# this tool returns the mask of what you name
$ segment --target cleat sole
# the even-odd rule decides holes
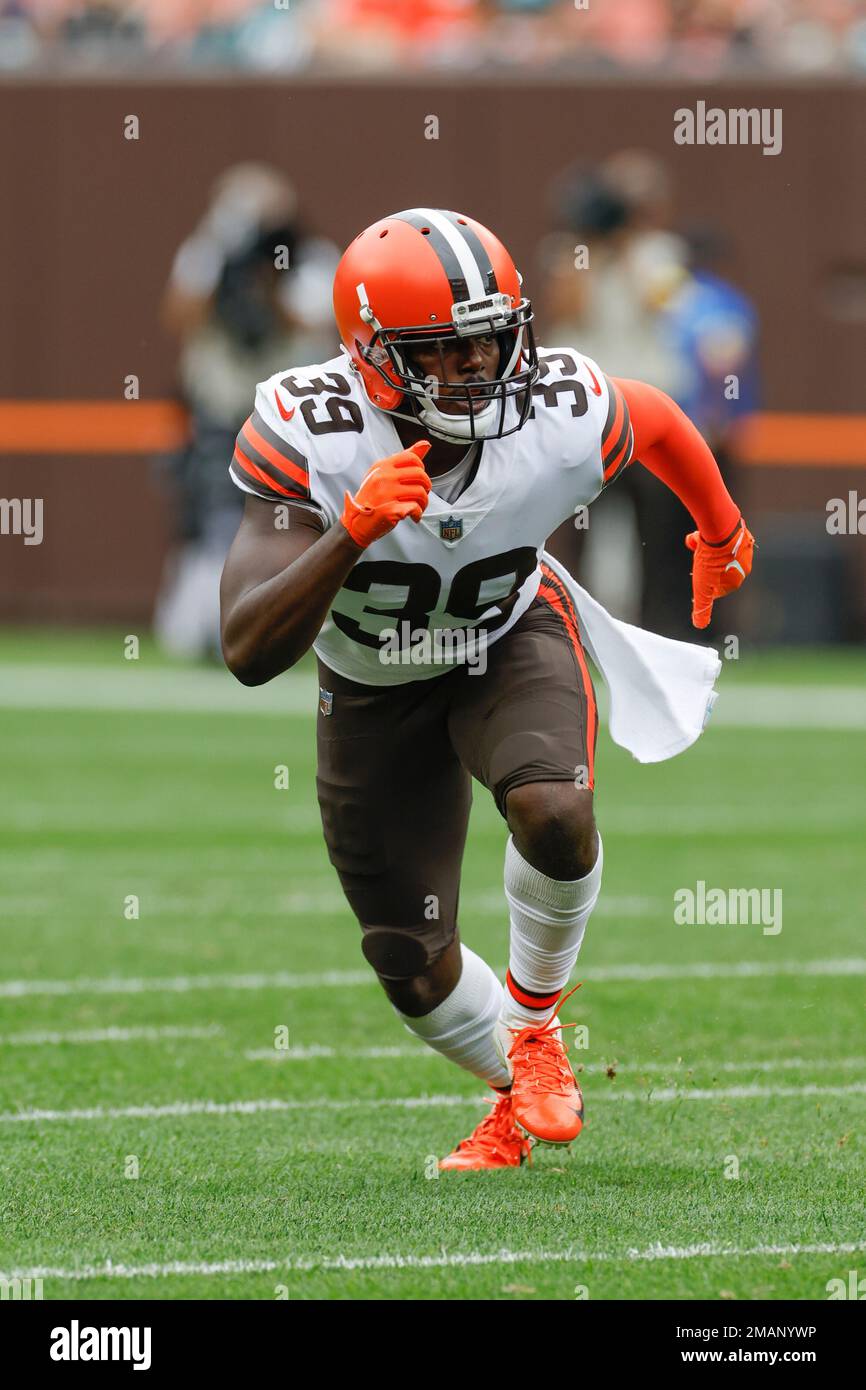
[[[531,1141],[533,1145],[543,1145],[551,1147],[567,1147],[579,1138],[583,1128],[583,1123],[576,1134],[570,1139],[557,1140],[540,1137],[529,1130],[520,1122],[515,1119],[515,1123],[527,1139]]]

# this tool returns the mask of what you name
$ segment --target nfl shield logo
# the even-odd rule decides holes
[[[320,687],[319,696],[319,708],[323,716],[331,716],[333,708],[333,693],[326,690]]]
[[[451,543],[462,538],[463,530],[463,519],[450,516],[440,521],[440,538]]]

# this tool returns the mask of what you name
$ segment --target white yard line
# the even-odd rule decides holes
[[[593,1093],[593,1100],[644,1101],[656,1103],[691,1101],[818,1097],[866,1095],[866,1083],[855,1082],[847,1085],[826,1085],[811,1083],[789,1086],[773,1086],[749,1085],[720,1088],[685,1088],[669,1087],[646,1090],[611,1090],[607,1092]]]
[[[713,1061],[698,1059],[688,1062],[682,1060],[638,1062],[581,1063],[579,1051],[573,1054],[574,1064],[582,1074],[604,1075],[612,1068],[616,1074],[662,1074],[707,1071],[715,1073],[734,1073],[748,1071],[772,1073],[782,1070],[866,1070],[866,1056],[841,1058],[784,1057],[776,1059]],[[441,1055],[431,1049],[419,1046],[403,1046],[337,1049],[326,1045],[313,1044],[286,1049],[266,1048],[246,1050],[244,1054],[246,1060],[279,1063],[338,1059],[347,1061],[409,1059],[438,1059]]]
[[[0,1035],[0,1046],[34,1047],[46,1045],[121,1043],[141,1041],[145,1042],[178,1039],[204,1039],[222,1035],[224,1030],[221,1024],[202,1026],[164,1026],[112,1027],[64,1032],[48,1031],[32,1031]]]
[[[712,1061],[706,1059],[661,1061],[599,1062],[581,1063],[579,1054],[575,1054],[575,1064],[583,1075],[605,1075],[611,1068],[618,1074],[670,1074],[699,1071],[719,1073],[838,1070],[866,1070],[866,1056],[837,1058],[785,1057],[766,1059]],[[24,1031],[0,1035],[0,1047],[32,1047],[59,1045],[89,1045],[180,1040],[204,1040],[224,1036],[226,1030],[219,1023],[199,1026],[165,1025],[99,1028],[67,1031]],[[339,1049],[323,1043],[282,1049],[271,1047],[247,1050],[242,1054],[246,1060],[279,1063],[325,1060],[441,1060],[440,1055],[427,1047],[391,1045]]]
[[[186,975],[170,977],[115,977],[63,980],[34,980],[0,981],[0,998],[17,998],[35,995],[87,995],[159,993],[183,993],[202,990],[257,991],[272,989],[345,988],[377,983],[371,970],[296,973],[278,971],[265,974],[248,974]]]
[[[198,1116],[219,1117],[300,1111],[348,1111],[364,1109],[418,1109],[478,1106],[487,1101],[485,1095],[437,1095],[413,1097],[348,1098],[314,1097],[303,1099],[265,1098],[224,1102],[208,1101],[179,1101],[161,1105],[146,1104],[117,1107],[94,1106],[85,1108],[53,1109],[34,1108],[0,1113],[0,1124],[56,1122],[93,1122],[118,1119],[155,1119]],[[866,1083],[855,1082],[847,1085],[823,1085],[808,1083],[796,1086],[740,1086],[713,1088],[604,1089],[592,1094],[593,1103],[603,1101],[656,1103],[781,1098],[828,1097],[849,1097],[866,1095]]]
[[[290,1048],[278,1050],[274,1047],[248,1050],[244,1054],[245,1060],[282,1062],[330,1059],[361,1060],[389,1060],[407,1058],[433,1058],[441,1055],[427,1048],[406,1046],[386,1046],[352,1049],[338,1049],[325,1045],[312,1044],[306,1047]]]
[[[711,717],[710,728],[713,724],[754,729],[763,728],[847,730],[854,731],[866,730],[866,703],[862,686],[826,685],[745,684],[725,689],[723,674],[719,683],[720,695]]]
[[[0,707],[28,710],[51,709],[142,712],[161,711],[225,714],[229,713],[315,716],[319,688],[313,672],[289,673],[259,688],[241,687],[226,671],[182,667],[149,670],[145,662],[124,661],[119,651],[117,663],[87,666],[59,663],[5,663],[0,691]],[[866,701],[857,685],[764,683],[727,685],[722,673],[719,698],[710,724],[749,728],[866,730]],[[599,681],[600,704],[605,707],[605,693]]]
[[[354,988],[377,983],[371,970],[334,971],[299,973],[276,971],[267,973],[182,975],[170,977],[116,977],[65,979],[0,980],[0,998],[20,998],[43,995],[90,995],[160,993],[182,993],[206,990],[250,991]],[[833,958],[808,960],[701,962],[678,964],[645,964],[635,963],[587,968],[584,978],[588,985],[620,982],[643,983],[666,980],[794,977],[842,977],[866,975],[866,958]]]
[[[480,1106],[484,1096],[433,1095],[431,1096],[363,1099],[358,1098],[342,1099],[325,1097],[318,1100],[306,1099],[265,1098],[224,1102],[206,1101],[179,1101],[161,1105],[144,1104],[119,1107],[92,1107],[61,1110],[35,1108],[13,1112],[0,1112],[0,1124],[42,1122],[92,1122],[126,1118],[143,1120],[195,1116],[224,1117],[234,1115],[255,1115],[260,1113],[317,1110],[339,1111],[372,1108],[419,1109],[464,1106]]]
[[[243,687],[225,670],[182,667],[149,670],[145,661],[125,661],[119,650],[115,665],[76,666],[59,663],[11,663],[3,665],[3,680],[0,686],[0,707],[28,709],[60,709],[85,711],[172,712],[198,715],[239,713],[254,718],[256,714],[315,715],[318,702],[318,685],[312,673],[286,675],[258,688]]]
[[[206,1276],[251,1274],[409,1270],[573,1263],[677,1261],[695,1259],[793,1258],[806,1255],[854,1255],[866,1251],[866,1240],[841,1242],[762,1244],[744,1247],[718,1242],[707,1242],[686,1246],[656,1244],[640,1249],[582,1251],[578,1249],[513,1251],[506,1248],[491,1252],[474,1251],[418,1255],[384,1254],[375,1256],[289,1257],[278,1259],[231,1259],[208,1262],[179,1261],[131,1265],[107,1260],[101,1264],[69,1268],[46,1266],[12,1269],[0,1272],[0,1279],[35,1279],[67,1281],[154,1279],[176,1276]]]
[[[177,915],[189,919],[218,917],[225,919],[252,917],[285,918],[287,914],[331,915],[348,913],[346,901],[339,889],[326,888],[319,892],[297,892],[238,902],[236,884],[232,890],[217,896],[211,894],[185,898],[164,896],[157,891],[147,893],[148,916]],[[672,918],[674,907],[673,899],[626,896],[599,899],[594,910],[595,917],[613,917],[621,921],[641,917]],[[20,896],[0,897],[0,919],[54,916],[61,908],[59,896]],[[507,926],[507,907],[504,892],[466,894],[461,900],[462,915],[498,917]],[[71,910],[64,901],[62,907],[63,921],[93,921],[93,913],[84,908],[80,911]],[[80,822],[76,816],[76,829],[81,829]]]
[[[804,815],[795,806],[662,805],[641,807],[612,806],[605,809],[602,832],[625,837],[741,836],[803,831]],[[97,803],[65,810],[44,799],[28,801],[20,797],[0,804],[0,829],[60,834],[68,831],[72,818],[78,832],[108,830],[133,834],[166,827],[166,807],[153,802],[140,806],[130,804],[125,815],[112,806],[109,810]],[[245,830],[278,830],[287,837],[307,833],[321,835],[321,819],[313,798],[304,803],[285,805],[278,812],[278,821],[264,813],[244,819]],[[860,828],[865,820],[863,806],[853,801],[848,804],[809,807],[808,828],[822,834]],[[608,910],[640,914],[657,908],[670,911],[669,900],[633,897],[620,899],[622,905]],[[325,889],[323,893],[310,895],[314,910],[341,910],[345,901],[337,889]],[[50,858],[50,852],[29,848],[28,858],[9,866],[9,873],[33,873],[34,860],[40,869]],[[200,828],[223,828],[228,812],[218,804],[209,812],[203,810],[197,821]],[[502,893],[498,891],[476,895],[480,906],[475,908],[472,895],[464,905],[483,912],[490,903],[496,912],[502,911]],[[230,898],[230,890],[216,901],[216,909],[222,909]],[[273,876],[275,859],[263,860]],[[482,815],[496,815],[491,801]],[[69,864],[69,853],[60,858],[62,868]],[[177,901],[186,909],[189,900],[180,897]],[[306,894],[293,894],[286,897],[303,899]],[[54,910],[57,899],[46,899]],[[203,902],[202,911],[214,910]],[[76,856],[87,851],[76,848]],[[332,907],[323,906],[328,897]],[[188,909],[195,914],[195,902]]]
[[[802,811],[753,805],[746,807],[661,806],[644,808],[608,807],[600,824],[604,834],[633,838],[733,837],[802,832],[805,823]],[[68,833],[72,823],[77,831],[124,833],[136,838],[148,831],[166,829],[166,809],[155,803],[128,807],[127,814],[92,803],[89,807],[60,812],[56,805],[42,800],[29,804],[20,799],[0,805],[0,831],[35,832],[45,835]],[[321,836],[321,819],[313,799],[305,804],[287,805],[278,812],[279,819],[249,816],[243,821],[246,832],[279,830],[290,848],[293,836],[308,834]],[[810,807],[807,825],[816,835],[863,829],[864,811],[861,804]],[[271,911],[304,910],[328,912],[345,910],[345,900],[338,889],[315,894],[290,894],[279,900]],[[671,915],[671,899],[625,898],[607,908],[603,896],[595,910],[610,915],[646,915],[657,911]],[[460,899],[463,910],[502,913],[504,901],[500,890]],[[200,906],[186,898],[177,898],[178,910],[194,914],[225,910],[231,903],[230,891],[213,901],[199,899]],[[10,872],[32,873],[41,869],[48,856],[37,847],[30,847],[20,867],[11,864]],[[197,822],[200,829],[223,829],[229,812],[217,805],[209,816],[204,811]],[[57,897],[44,899],[50,911],[57,911]],[[63,869],[71,863],[69,851],[60,859]],[[273,876],[275,860],[273,856],[267,866]],[[75,847],[75,858],[89,851]],[[148,848],[137,846],[147,858]],[[489,814],[496,814],[490,802]]]
[[[628,964],[587,969],[586,983],[629,982],[642,983],[660,980],[751,978],[762,978],[778,976],[860,976],[866,974],[866,960],[858,958],[775,961],[698,962],[679,964]]]

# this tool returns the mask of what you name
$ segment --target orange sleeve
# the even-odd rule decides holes
[[[668,486],[691,513],[704,540],[718,543],[726,539],[737,525],[741,513],[727,490],[713,454],[695,426],[670,397],[658,389],[640,381],[611,378],[627,404],[634,438],[634,458]]]

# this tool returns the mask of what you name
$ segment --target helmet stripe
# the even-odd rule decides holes
[[[440,211],[426,208],[416,208],[394,215],[419,230],[429,228],[428,242],[438,258],[449,281],[455,302],[483,297],[487,293],[478,263],[460,232]]]
[[[394,215],[396,219],[406,222],[420,232],[422,228],[430,228],[430,234],[426,239],[438,259],[449,282],[454,302],[470,298],[464,269],[451,244],[424,209],[414,209],[405,211]]]
[[[446,213],[435,209],[424,208],[416,210],[429,220],[429,226],[438,230],[451,248],[459,263],[467,289],[466,298],[473,300],[485,297],[488,292],[480,267],[464,233],[464,229],[460,228],[450,221]]]
[[[457,233],[467,244],[481,275],[484,295],[498,292],[499,287],[494,268],[488,253],[474,229],[467,222],[461,226],[457,213],[443,210],[442,214],[454,227]]]

